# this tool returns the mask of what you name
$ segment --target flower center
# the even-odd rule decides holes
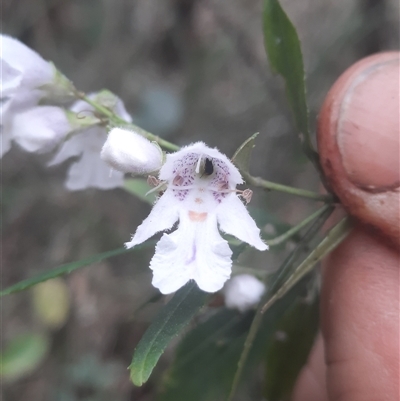
[[[229,184],[229,169],[225,162],[219,159],[209,157],[206,155],[195,153],[189,153],[174,162],[173,171],[173,177],[170,182],[170,186],[175,196],[178,200],[183,201],[188,195],[190,190],[195,189],[202,192],[206,191],[210,191],[215,201],[219,204],[231,191]],[[195,203],[202,203],[198,201],[201,198],[196,198]]]

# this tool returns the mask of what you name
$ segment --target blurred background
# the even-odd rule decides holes
[[[202,140],[231,156],[240,144],[255,132],[260,132],[251,162],[251,172],[269,180],[317,191],[319,181],[316,173],[301,153],[298,138],[284,93],[283,80],[271,73],[263,46],[260,0],[28,0],[2,0],[2,32],[16,37],[51,61],[82,90],[89,93],[106,87],[120,97],[137,125],[180,145]],[[2,298],[1,347],[12,363],[1,387],[3,401],[61,401],[146,401],[154,399],[163,370],[173,357],[173,346],[162,358],[150,382],[141,388],[134,388],[130,383],[127,369],[135,346],[164,299],[139,307],[158,293],[151,286],[151,273],[148,267],[153,251],[151,246],[146,250],[115,257],[34,289]],[[2,218],[1,261],[2,288],[62,264],[121,247],[148,213],[151,206],[120,189],[110,191],[90,190],[69,193],[63,186],[68,164],[47,168],[48,157],[24,153],[14,145],[1,162],[1,208]],[[320,106],[330,86],[347,67],[362,57],[375,52],[399,48],[399,3],[395,0],[282,0],[281,4],[295,25],[302,43],[313,131]],[[289,224],[297,223],[317,206],[311,202],[294,199],[284,194],[256,191],[251,207],[262,209]],[[286,250],[279,252],[244,254],[246,265],[273,270]]]

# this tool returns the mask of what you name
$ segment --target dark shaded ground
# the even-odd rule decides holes
[[[264,51],[261,27],[261,2],[250,0],[222,1],[218,0],[120,1],[104,0],[4,0],[2,8],[3,32],[19,38],[55,64],[83,90],[89,92],[106,87],[121,97],[138,124],[179,144],[202,140],[231,156],[237,147],[254,132],[260,132],[252,163],[252,172],[270,180],[317,190],[318,178],[301,154],[284,94],[282,81],[271,74]],[[134,348],[160,304],[152,304],[133,318],[134,310],[156,292],[150,285],[151,275],[147,266],[152,253],[151,249],[119,257],[76,272],[63,279],[70,298],[68,316],[60,328],[52,329],[39,317],[30,291],[5,297],[2,306],[2,347],[18,335],[27,332],[45,333],[49,346],[47,357],[34,372],[2,385],[3,400],[58,401],[97,400],[152,400],[160,373],[173,355],[168,351],[150,383],[139,389],[132,387],[126,370]],[[67,192],[62,185],[67,165],[46,169],[46,158],[27,154],[14,147],[2,160],[2,288],[41,271],[100,252],[121,247],[149,211],[149,206],[121,190],[103,192],[94,190],[74,193]],[[297,28],[302,42],[307,73],[308,94],[313,120],[329,87],[344,69],[362,56],[377,51],[398,48],[398,3],[393,0],[362,0],[353,2],[321,0],[293,1],[286,0],[281,2]],[[314,205],[279,194],[256,191],[253,205],[264,207],[290,224],[299,221]],[[271,253],[247,260],[249,265],[275,266],[279,256]]]

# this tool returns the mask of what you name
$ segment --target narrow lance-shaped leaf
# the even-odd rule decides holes
[[[179,290],[167,305],[162,309],[149,327],[136,348],[130,368],[132,381],[135,385],[140,386],[147,381],[151,373],[170,341],[177,336],[204,304],[208,294],[199,289],[193,280]]]
[[[132,249],[120,248],[115,250],[93,255],[88,258],[82,260],[64,264],[58,267],[40,274],[36,276],[19,282],[1,291],[0,292],[0,297],[6,295],[25,290],[37,284],[56,277],[63,275],[68,274],[80,268],[88,266],[97,263],[114,256],[130,252],[132,252]]]
[[[273,71],[280,74],[285,80],[287,96],[294,115],[297,129],[304,137],[303,149],[307,155],[318,168],[318,156],[313,147],[310,137],[305,85],[305,77],[303,61],[300,42],[295,28],[281,6],[278,0],[264,0],[263,22],[264,40],[266,51]]]
[[[278,0],[264,0],[264,5],[263,24],[265,45],[271,66],[274,72],[279,73],[285,80],[289,101],[294,113],[297,127],[303,134],[309,133],[308,120],[308,113],[305,94],[304,68],[299,39],[295,28],[281,6]]]

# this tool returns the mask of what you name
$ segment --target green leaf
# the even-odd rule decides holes
[[[280,401],[289,400],[297,378],[302,368],[305,364],[315,339],[318,329],[318,324],[319,300],[316,295],[311,301],[303,298],[299,298],[282,317],[275,328],[276,335],[271,337],[267,349],[265,360],[266,374],[264,397],[270,401]]]
[[[309,135],[308,112],[305,91],[305,84],[304,69],[300,43],[295,28],[282,8],[278,0],[264,0],[263,23],[265,48],[269,58],[272,69],[284,78],[286,85],[287,96],[294,114],[297,129],[306,136]]]
[[[296,128],[302,135],[302,147],[304,152],[312,162],[326,188],[325,179],[319,163],[319,155],[315,150],[310,135],[309,120],[309,116],[306,98],[304,65],[301,50],[300,42],[295,28],[282,8],[278,0],[264,0],[263,22],[264,40],[266,51],[269,58],[272,69],[283,77],[285,81],[286,91],[287,96],[294,115]]]
[[[184,337],[178,347],[174,362],[164,377],[161,393],[157,401],[213,401],[226,399],[232,384],[247,335],[254,316],[254,310],[243,314],[236,311],[222,308],[206,318]],[[273,335],[275,326],[283,314],[295,301],[298,297],[304,295],[304,289],[308,282],[302,281],[283,298],[278,301],[266,314],[261,316],[261,324],[245,364],[243,373],[246,378],[243,382],[249,387],[254,395],[254,368],[264,358],[269,338]]]
[[[36,276],[19,282],[1,291],[0,292],[0,297],[6,295],[25,290],[37,284],[56,277],[63,275],[68,274],[80,268],[88,266],[97,263],[114,256],[130,252],[132,252],[132,249],[121,248],[99,254],[98,254],[82,260],[65,264],[51,270],[43,273]],[[148,242],[147,244],[141,246],[147,246]]]
[[[222,400],[228,391],[244,341],[252,319],[254,312],[241,314],[236,311],[222,308],[187,334],[179,345],[176,354],[174,362],[164,378],[162,385],[162,390],[158,401],[195,401]]]
[[[200,290],[193,280],[179,290],[168,303],[159,313],[145,333],[135,350],[132,362],[129,368],[132,382],[136,385],[140,386],[147,381],[153,369],[167,346],[172,339],[177,336],[204,304],[207,298],[208,294]]]
[[[248,172],[249,170],[249,165],[251,153],[255,145],[254,144],[255,139],[258,135],[260,133],[255,133],[242,144],[236,151],[232,158],[232,161],[239,169],[240,170],[244,172]]]
[[[0,362],[0,369],[1,377],[6,380],[15,380],[28,374],[31,372],[40,364],[47,353],[49,348],[48,338],[41,334],[23,334],[13,339],[10,344],[9,343],[1,355]]]
[[[146,193],[152,189],[149,185],[146,180],[138,178],[133,179],[126,179],[124,183],[124,189],[130,193],[134,195],[143,201],[152,205],[153,205],[155,201],[157,196],[157,192],[153,192],[146,195]]]

